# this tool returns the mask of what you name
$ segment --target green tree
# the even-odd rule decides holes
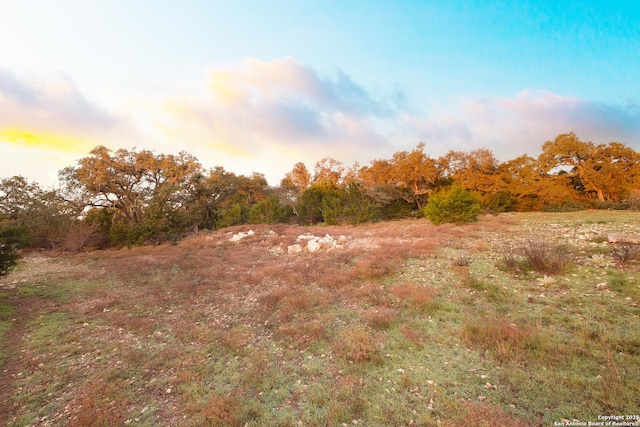
[[[33,246],[53,248],[63,243],[69,231],[77,221],[78,216],[82,213],[83,206],[75,204],[65,199],[58,190],[44,190],[38,184],[28,182],[24,177],[16,176],[0,180],[0,214],[5,216],[5,221],[17,226],[24,227],[25,235],[28,239],[28,244]]]
[[[113,229],[109,233],[113,240],[121,244],[138,243],[151,239],[161,239],[163,235],[178,232],[185,216],[178,215],[186,209],[190,194],[191,186],[202,174],[202,169],[196,158],[185,152],[174,155],[155,154],[147,150],[138,151],[121,149],[114,152],[101,145],[90,151],[90,156],[80,159],[77,167],[67,167],[59,173],[68,200],[74,200],[88,208],[106,209],[110,211]]]
[[[11,225],[5,223],[6,218],[0,222],[0,276],[7,275],[17,263],[20,258],[19,247],[26,245],[26,228],[23,226]]]
[[[323,200],[326,194],[336,192],[338,187],[326,182],[321,184],[313,184],[303,192],[302,192],[297,201],[295,209],[300,223],[307,224],[314,224],[322,222],[324,219],[322,210],[323,208]]]
[[[269,224],[286,220],[292,213],[290,207],[281,205],[277,195],[271,195],[255,204],[249,209],[249,222],[256,224],[260,223],[265,224]]]

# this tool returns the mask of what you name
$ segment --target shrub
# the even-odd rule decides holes
[[[289,210],[286,206],[282,206],[277,196],[271,196],[260,201],[251,207],[248,212],[249,222],[253,224],[270,224],[286,220],[289,215]]]
[[[314,185],[305,190],[300,196],[296,205],[296,211],[300,222],[304,224],[313,224],[321,222],[323,220],[322,207],[322,203],[325,192],[324,189],[317,185]]]
[[[380,214],[382,218],[388,220],[392,220],[411,217],[416,212],[413,212],[415,204],[410,203],[403,199],[399,198],[400,199],[395,199],[381,206],[380,210]]]
[[[630,193],[629,197],[627,201],[630,209],[636,211],[640,211],[640,189],[635,189],[630,192]]]
[[[4,276],[16,265],[20,255],[13,246],[2,243],[0,238],[0,276]]]
[[[25,227],[19,226],[0,226],[0,276],[4,276],[16,265],[20,255],[18,252],[18,247],[26,245],[28,232]]]
[[[322,199],[321,206],[321,212],[324,223],[328,225],[335,225],[347,222],[351,224],[360,224],[373,221],[378,218],[380,213],[378,208],[373,200],[364,194],[361,187],[357,184],[351,183],[346,188],[336,189],[325,193]]]
[[[521,247],[521,252],[525,258],[525,265],[530,269],[543,274],[560,274],[564,273],[569,263],[569,255],[565,246],[555,245],[538,238],[529,238],[524,241]]]
[[[452,261],[452,264],[457,267],[469,267],[473,260],[470,255],[466,254],[462,254],[456,258]]]
[[[452,223],[459,225],[476,221],[480,213],[480,201],[478,196],[473,193],[466,190],[460,186],[454,185],[449,189],[440,191],[431,196],[424,210],[425,215],[433,224],[438,225],[446,223]]]
[[[338,354],[345,359],[357,363],[361,363],[371,361],[378,362],[382,360],[379,344],[379,339],[366,328],[361,326],[354,326],[346,327],[342,332],[335,345],[334,350]]]
[[[570,262],[570,255],[566,247],[561,245],[555,245],[539,238],[531,237],[526,239],[518,246],[514,248],[506,247],[502,249],[501,267],[507,270],[523,272],[532,270],[542,274],[561,274],[565,272]]]
[[[509,193],[505,192],[500,192],[495,194],[487,193],[482,197],[481,204],[484,210],[489,213],[495,214],[514,211],[517,205],[517,201],[514,196]]]
[[[246,222],[247,210],[245,206],[239,203],[233,203],[228,209],[224,210],[220,218],[216,224],[216,228],[222,228],[236,225],[240,225]]]
[[[560,203],[549,204],[544,207],[544,211],[549,212],[575,212],[584,210],[590,207],[581,201],[569,200],[565,200],[564,202]]]

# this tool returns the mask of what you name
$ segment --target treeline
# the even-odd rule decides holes
[[[120,150],[114,151],[98,146],[76,164],[60,171],[60,188],[48,191],[18,176],[0,180],[0,243],[4,248],[24,246],[78,250],[83,248],[131,245],[175,240],[189,233],[241,224],[285,222],[305,224],[353,224],[426,215],[447,223],[447,216],[432,216],[437,201],[440,210],[453,210],[457,200],[447,202],[445,195],[454,195],[473,207],[473,212],[497,213],[506,211],[569,210],[592,208],[637,209],[640,197],[640,154],[621,143],[597,144],[582,141],[572,132],[545,143],[538,159],[525,155],[506,162],[499,162],[490,150],[452,151],[439,158],[429,157],[422,143],[411,151],[396,152],[390,159],[378,159],[365,166],[355,164],[348,168],[331,157],[319,161],[311,172],[303,163],[297,163],[276,187],[269,186],[263,174],[254,173],[250,176],[237,175],[220,167],[207,170],[190,154],[182,152],[177,155],[156,154],[152,151]]]

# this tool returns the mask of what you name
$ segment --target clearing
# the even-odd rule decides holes
[[[476,224],[432,226],[425,218],[353,227],[266,225],[235,227],[191,237],[175,245],[89,252],[71,255],[30,254],[14,272],[0,280],[0,424],[11,426],[392,426],[545,426],[600,421],[598,416],[623,415],[636,422],[640,405],[640,250],[634,245],[608,243],[608,233],[640,234],[639,212],[592,211],[569,213],[523,213],[483,217]]]

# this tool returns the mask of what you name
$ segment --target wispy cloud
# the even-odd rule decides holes
[[[165,136],[179,144],[195,144],[208,147],[219,152],[242,156],[244,163],[273,166],[275,161],[284,174],[297,161],[314,162],[325,156],[331,156],[349,162],[386,152],[391,147],[385,129],[397,115],[398,103],[392,96],[376,97],[340,70],[333,76],[321,76],[317,71],[290,58],[285,58],[267,62],[251,59],[244,60],[235,67],[210,71],[204,95],[198,98],[172,97],[164,103],[164,117],[160,126]]]
[[[31,165],[36,158],[55,160],[53,175],[62,167],[71,165],[96,145],[103,144],[113,149],[137,147],[166,152],[185,150],[197,156],[206,167],[220,165],[237,173],[262,172],[275,184],[296,162],[304,161],[309,167],[327,155],[350,165],[356,161],[365,164],[376,158],[389,158],[398,150],[410,150],[423,140],[431,157],[437,157],[452,149],[466,151],[487,147],[502,161],[526,154],[537,156],[544,142],[562,133],[575,131],[581,139],[597,142],[620,141],[640,151],[640,108],[637,104],[609,105],[573,97],[566,97],[542,90],[525,90],[512,97],[465,95],[443,101],[411,99],[401,92],[379,93],[371,91],[341,70],[327,76],[289,57],[266,62],[248,58],[229,68],[209,70],[200,80],[156,86],[151,93],[120,94],[119,111],[112,113],[85,95],[70,79],[60,76],[41,79],[20,77],[0,69],[0,144],[4,141],[3,154],[0,164],[5,175],[20,173],[19,167],[33,169]]]
[[[411,130],[410,134],[422,140],[437,153],[453,149],[465,151],[482,147],[491,149],[496,156],[505,160],[514,158],[522,154],[537,156],[543,143],[562,133],[575,131],[581,139],[601,143],[615,141],[622,142],[636,149],[640,149],[640,106],[635,104],[619,105],[602,104],[574,97],[564,97],[545,90],[525,90],[512,97],[493,97],[469,95],[453,99],[445,104],[435,104],[425,116],[405,115],[405,120]]]
[[[0,69],[0,130],[10,129],[14,131],[20,130],[33,135],[40,133],[62,135],[71,135],[76,138],[103,135],[118,126],[119,120],[86,99],[70,79],[63,76],[41,80],[20,78],[5,70]]]
[[[545,90],[524,90],[511,97],[464,95],[441,102],[424,103],[421,110],[406,107],[403,93],[373,94],[345,73],[338,71],[334,76],[325,76],[291,58],[266,62],[248,58],[232,68],[210,71],[202,97],[173,96],[164,102],[161,126],[164,136],[179,145],[191,145],[194,151],[201,153],[205,147],[215,153],[220,163],[231,165],[245,172],[249,169],[263,172],[276,171],[282,176],[296,161],[303,161],[310,165],[323,157],[330,156],[349,164],[358,161],[365,164],[375,158],[391,156],[395,151],[413,148],[420,141],[425,142],[430,155],[437,157],[452,149],[467,151],[479,148],[489,148],[499,159],[508,160],[523,154],[537,156],[544,142],[562,133],[574,131],[583,139],[598,142],[619,141],[640,150],[640,108],[636,105],[607,105],[573,97],[564,97]],[[420,100],[410,100],[414,105]]]
[[[47,185],[55,183],[58,170],[74,164],[76,159],[86,154],[94,147],[122,135],[122,129],[128,127],[123,120],[107,112],[86,98],[70,79],[63,76],[57,76],[44,79],[29,77],[18,77],[9,71],[0,69],[0,145],[3,154],[0,160],[0,168],[4,176],[23,175]]]

